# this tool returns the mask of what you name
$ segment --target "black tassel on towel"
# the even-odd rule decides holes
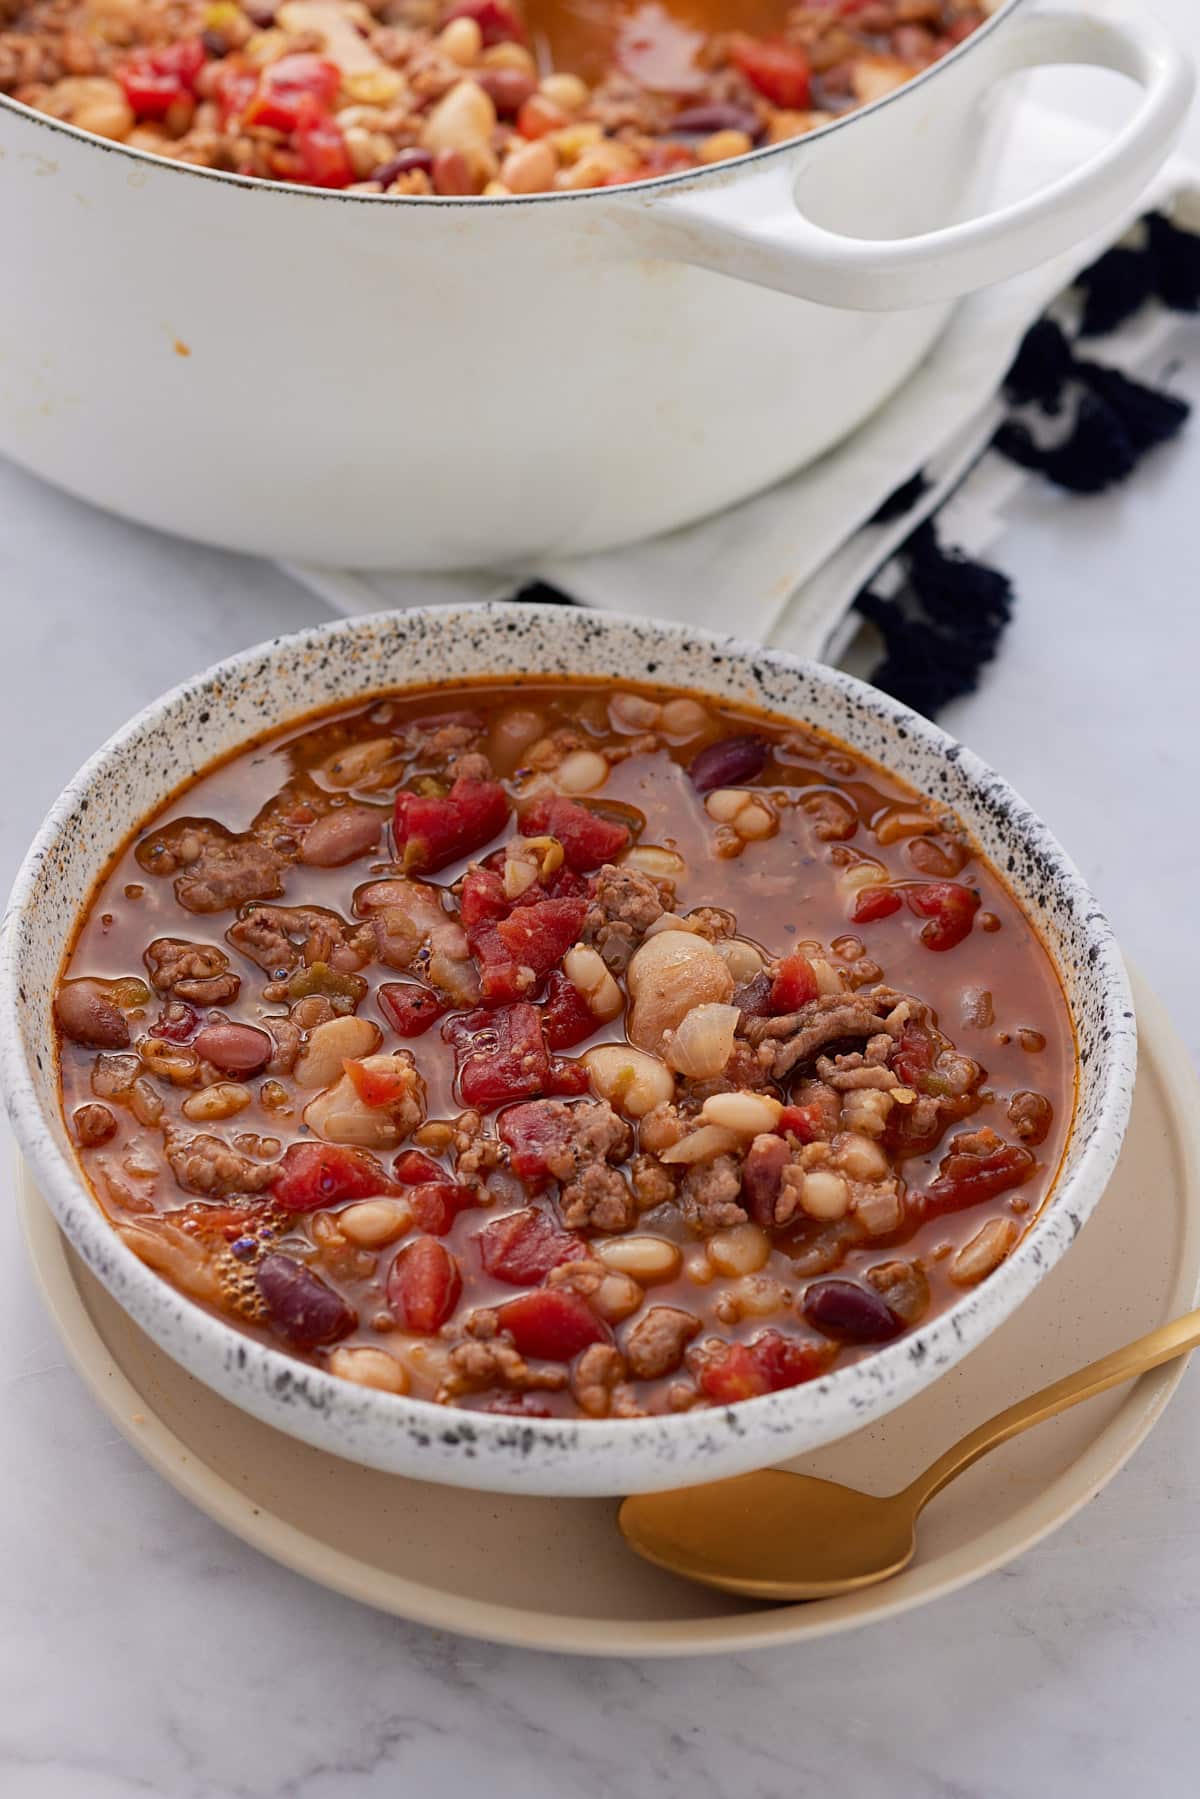
[[[856,598],[855,607],[883,636],[886,655],[871,677],[876,685],[928,716],[977,687],[981,670],[994,656],[1012,611],[1012,584],[1002,572],[941,545],[931,520],[920,525],[899,553],[906,577],[905,587],[896,599],[886,599],[867,589]]]
[[[997,430],[993,447],[1021,466],[1041,473],[1068,492],[1096,494],[1127,478],[1147,451],[1177,434],[1190,413],[1187,401],[1141,383],[1106,365],[1076,357],[1064,332],[1054,320],[1044,317],[1029,329],[1004,381],[1005,395],[1019,406],[1037,405],[1044,416],[1057,419],[1073,395],[1076,400],[1066,432],[1038,433],[1027,419],[1010,419]]]

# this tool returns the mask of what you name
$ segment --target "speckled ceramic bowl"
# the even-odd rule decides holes
[[[844,674],[755,646],[650,621],[562,609],[496,605],[371,616],[276,641],[229,660],[150,705],[90,760],[54,806],[17,878],[0,948],[0,1072],[18,1139],[65,1234],[122,1306],[177,1362],[256,1417],[332,1453],[382,1469],[473,1488],[591,1496],[679,1486],[767,1465],[834,1440],[911,1397],[986,1338],[1021,1302],[1069,1246],[1105,1188],[1125,1133],[1136,1063],[1135,1024],[1128,980],[1110,928],[1079,875],[1045,827],[999,777],[938,728]],[[1013,1255],[988,1280],[918,1331],[825,1379],[729,1408],[635,1421],[540,1421],[458,1412],[353,1386],[259,1344],[190,1303],[125,1249],[101,1214],[78,1170],[58,1104],[51,1006],[57,971],[76,916],[108,855],[181,781],[251,737],[322,706],[391,686],[455,677],[531,672],[625,677],[671,683],[771,709],[823,727],[956,812],[1010,881],[1060,969],[1079,1043],[1079,1099],[1060,1177],[1042,1212]]]

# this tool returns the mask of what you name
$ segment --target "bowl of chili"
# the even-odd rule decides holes
[[[988,1337],[1068,1248],[1106,1185],[1125,1131],[1137,1053],[1130,991],[1110,926],[1057,842],[1002,779],[937,727],[843,673],[746,643],[621,616],[501,605],[381,615],[306,632],[232,658],[153,703],[94,755],[52,809],[16,881],[0,953],[3,1083],[19,1142],[63,1231],[133,1319],[193,1374],[265,1422],[369,1466],[465,1486],[552,1494],[645,1491],[759,1467],[835,1439],[910,1397]]]

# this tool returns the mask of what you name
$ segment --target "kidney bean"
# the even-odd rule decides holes
[[[349,1304],[320,1278],[294,1259],[278,1252],[265,1257],[257,1269],[257,1284],[267,1305],[273,1326],[295,1347],[309,1349],[333,1342],[348,1334],[357,1324],[357,1315]]]
[[[750,734],[725,738],[707,746],[691,761],[688,773],[697,792],[704,794],[718,788],[738,786],[757,777],[765,765],[768,747],[764,739]]]
[[[848,1280],[832,1279],[815,1282],[806,1289],[803,1301],[803,1312],[808,1321],[823,1333],[857,1342],[883,1341],[898,1334],[902,1328],[902,1322],[879,1294]]]
[[[73,1041],[88,1047],[103,1049],[122,1049],[130,1044],[129,1026],[122,1012],[96,981],[82,979],[65,983],[59,990],[54,1003],[55,1017],[64,1034]]]
[[[273,1040],[266,1032],[256,1027],[235,1023],[216,1023],[201,1030],[194,1041],[194,1047],[200,1056],[226,1074],[252,1074],[261,1069],[274,1052]]]
[[[303,864],[316,867],[336,867],[344,865],[367,853],[378,845],[385,821],[385,814],[378,808],[345,806],[337,808],[316,821],[305,833],[298,860]]]
[[[505,67],[481,67],[472,70],[471,77],[489,96],[499,115],[514,116],[537,89],[537,79],[533,74],[522,69]]]
[[[675,116],[670,129],[676,134],[705,136],[723,130],[742,131],[755,140],[761,135],[762,128],[755,113],[750,109],[731,104],[715,103],[686,108]]]
[[[412,147],[403,150],[390,160],[376,169],[371,178],[379,182],[386,188],[401,175],[419,170],[427,174],[431,172],[433,167],[433,155],[423,148]]]

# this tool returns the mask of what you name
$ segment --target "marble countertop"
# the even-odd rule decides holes
[[[12,1209],[0,1215],[0,1787],[14,1799],[373,1799],[434,1791],[501,1799],[672,1799],[675,1794],[763,1799],[819,1792],[827,1799],[1071,1799],[1137,1791],[1168,1799],[1194,1793],[1200,1647],[1200,1369],[1192,1368],[1156,1432],[1112,1485],[1052,1538],[1002,1571],[933,1607],[859,1634],[805,1647],[701,1662],[635,1663],[557,1659],[467,1642],[388,1619],[311,1586],[221,1532],[148,1469],[89,1401],[33,1294]],[[1194,819],[1200,614],[1195,603],[1195,496],[1200,484],[1200,423],[1116,495],[1088,503],[1029,487],[994,557],[1014,575],[1021,603],[1001,658],[980,692],[945,721],[1000,767],[1066,841],[1200,1062],[1200,960],[1187,933],[1200,874]],[[0,591],[6,650],[0,670],[0,888],[56,791],[98,741],[156,693],[221,654],[325,616],[321,602],[272,567],[174,542],[96,513],[0,463]],[[1200,326],[1179,383],[1200,403]],[[1157,7],[1183,21],[1191,0]]]

